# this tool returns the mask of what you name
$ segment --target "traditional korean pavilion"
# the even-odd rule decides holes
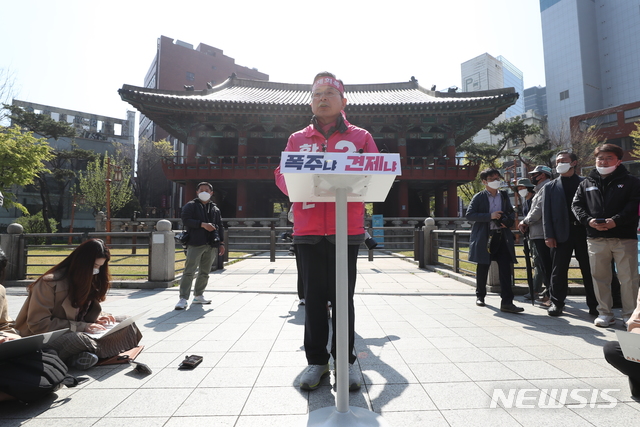
[[[203,90],[169,91],[124,85],[119,91],[121,97],[184,144],[181,155],[164,159],[163,168],[168,179],[184,185],[183,203],[195,196],[194,186],[201,181],[209,181],[214,185],[217,201],[224,217],[272,217],[274,203],[289,201],[274,184],[274,172],[290,134],[307,126],[312,115],[310,104],[311,85],[282,83],[243,79],[232,76],[220,85]],[[348,121],[371,132],[380,150],[401,154],[402,176],[398,177],[385,202],[374,204],[374,213],[392,217],[458,216],[457,185],[474,180],[480,167],[472,161],[456,156],[456,148],[516,102],[518,95],[513,88],[473,92],[439,92],[422,88],[413,77],[410,82],[398,83],[345,85],[345,97],[349,100],[345,110]],[[435,201],[435,212],[428,211],[431,198]]]

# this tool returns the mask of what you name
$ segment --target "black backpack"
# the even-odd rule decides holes
[[[23,402],[28,403],[34,402],[47,395],[58,390],[64,385],[72,387],[78,384],[78,380],[72,376],[68,374],[68,368],[55,353],[37,351],[13,358],[0,361],[0,391],[8,394]]]

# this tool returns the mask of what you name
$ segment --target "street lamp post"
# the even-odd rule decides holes
[[[69,233],[73,233],[73,229],[74,219],[75,209],[77,206],[76,202],[76,198],[79,196],[78,203],[80,204],[84,204],[84,200],[85,200],[83,195],[77,195],[79,194],[75,193],[73,195],[70,224]],[[70,246],[72,243],[72,236],[69,236],[68,243]]]

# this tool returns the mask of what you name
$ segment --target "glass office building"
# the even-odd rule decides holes
[[[640,100],[640,0],[540,0],[545,67],[548,122],[551,135],[564,139],[570,134],[569,117]]]

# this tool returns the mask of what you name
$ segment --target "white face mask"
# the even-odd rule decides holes
[[[99,268],[93,268],[93,275],[95,275],[99,274],[100,270]]]
[[[529,191],[526,189],[521,189],[523,190],[519,190],[518,192],[521,197],[524,198],[528,195]]]
[[[497,181],[492,181],[487,183],[488,186],[493,189],[497,189],[501,187],[502,185],[502,181],[500,180],[495,180]]]
[[[617,167],[617,165],[613,166],[607,167],[596,167],[597,171],[602,175],[608,175],[614,172]]]
[[[208,202],[210,200],[211,196],[211,194],[207,192],[202,192],[198,194],[199,199],[204,202]]]
[[[556,167],[556,172],[559,174],[563,174],[569,171],[571,167],[570,163],[558,163]]]

